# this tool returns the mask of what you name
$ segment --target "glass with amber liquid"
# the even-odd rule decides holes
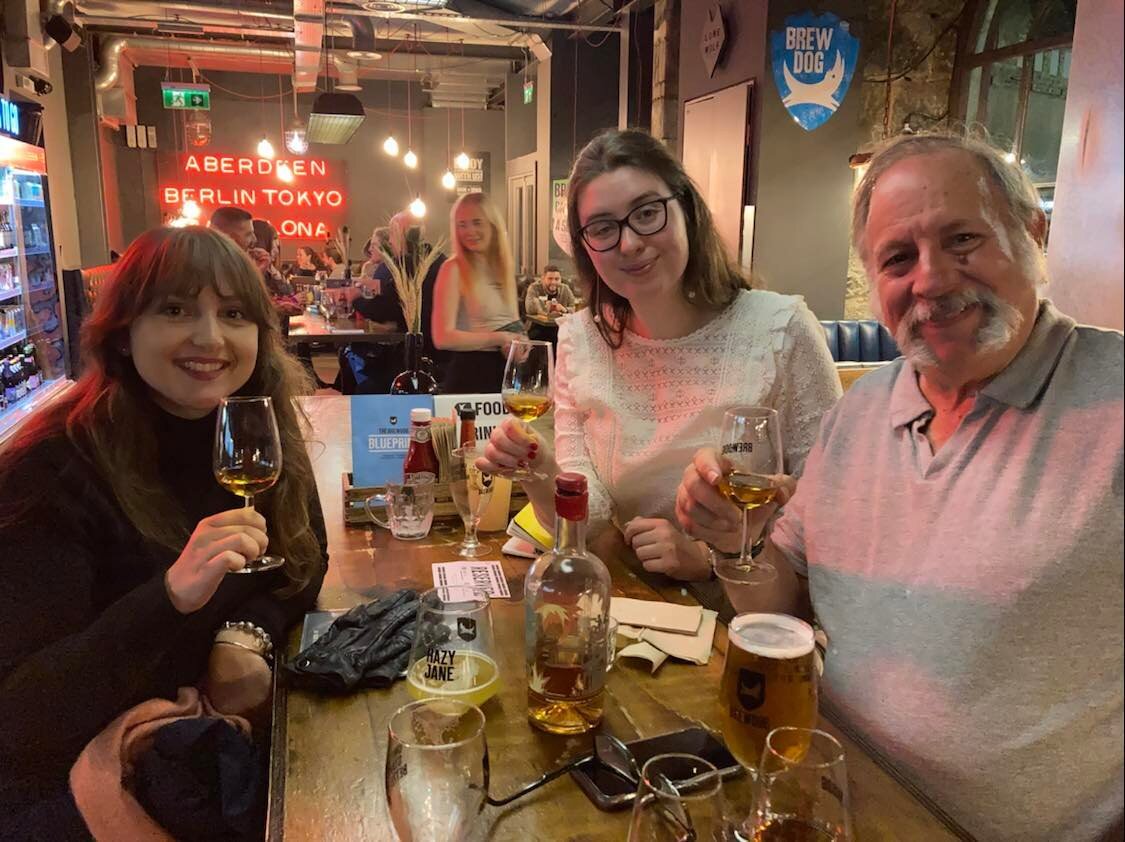
[[[577,473],[561,473],[556,479],[556,521],[554,549],[538,558],[525,579],[525,639],[528,688],[528,719],[533,726],[549,733],[562,734],[584,733],[596,727],[603,716],[606,673],[610,576],[604,564],[586,549],[588,494],[586,477]]]
[[[528,423],[546,414],[552,408],[553,348],[549,341],[520,339],[513,342],[510,348],[502,385],[502,397],[506,410],[525,423],[528,434],[535,437]],[[514,479],[542,479],[545,475],[526,469],[518,469],[510,476]]]
[[[271,398],[267,396],[229,397],[222,399],[217,417],[213,459],[213,471],[218,483],[232,493],[244,498],[245,508],[254,508],[254,496],[265,491],[274,485],[280,476],[282,464],[282,450],[279,432]],[[248,559],[246,565],[234,573],[251,573],[271,570],[284,565],[284,558],[276,555],[265,555],[254,559]]]
[[[718,487],[723,494],[742,510],[742,534],[740,558],[733,564],[743,571],[769,566],[764,563],[755,562],[751,556],[752,537],[749,531],[750,512],[771,502],[777,495],[779,479],[783,470],[783,455],[779,415],[773,408],[745,406],[732,408],[725,413],[720,438],[720,444],[724,473]]]

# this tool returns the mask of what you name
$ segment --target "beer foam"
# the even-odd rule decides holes
[[[788,660],[805,656],[813,650],[815,643],[813,630],[808,624],[797,618],[781,614],[750,613],[737,616],[731,622],[728,629],[728,639],[743,650],[763,657]]]

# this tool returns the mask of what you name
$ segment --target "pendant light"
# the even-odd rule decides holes
[[[398,142],[394,136],[393,130],[383,142],[382,147],[384,152],[391,157],[397,157],[400,151]],[[387,84],[387,105],[388,121],[393,111],[391,89],[391,81],[388,77]]]
[[[420,219],[424,217],[427,209],[425,203],[420,196],[414,199],[410,204],[408,208],[410,212],[415,218]]]
[[[293,117],[284,130],[283,135],[285,147],[290,154],[297,155],[305,155],[308,150],[307,127],[299,115],[296,85],[294,80],[292,84],[293,102]]]
[[[453,190],[456,186],[456,179],[451,170],[447,169],[441,178],[441,186],[447,190]],[[450,110],[447,108],[447,162],[451,153],[451,125]]]

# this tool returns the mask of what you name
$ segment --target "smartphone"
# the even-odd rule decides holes
[[[694,727],[685,730],[627,743],[642,769],[645,762],[655,756],[668,753],[683,753],[695,755],[709,762],[717,768],[724,779],[741,774],[744,770],[717,735],[702,727]],[[571,771],[571,776],[591,801],[601,810],[610,811],[630,807],[635,797],[636,786],[598,763],[596,758],[591,758]]]

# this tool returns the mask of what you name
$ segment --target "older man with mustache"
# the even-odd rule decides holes
[[[1123,375],[1123,334],[1078,325],[1041,297],[1045,220],[1035,191],[1023,173],[986,145],[953,137],[915,136],[896,139],[875,156],[854,198],[853,239],[868,273],[882,319],[895,335],[904,357],[861,379],[825,417],[796,492],[770,530],[765,557],[779,570],[775,583],[750,596],[727,592],[738,609],[797,611],[810,604],[827,638],[823,692],[855,727],[974,836],[983,840],[1088,840],[1121,837],[1123,753]],[[701,451],[685,473],[676,513],[685,530],[722,551],[736,550],[738,513],[714,488],[724,467],[715,451]],[[766,526],[772,510],[755,516],[755,530]]]

